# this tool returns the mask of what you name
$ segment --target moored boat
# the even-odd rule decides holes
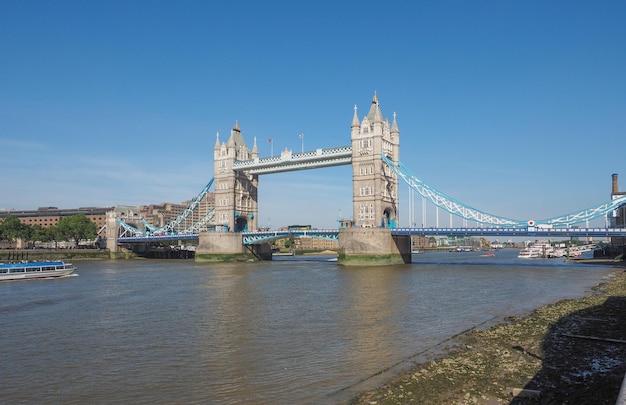
[[[542,258],[553,257],[554,249],[548,241],[538,241],[530,244],[519,252],[518,258]]]
[[[540,258],[542,253],[541,250],[532,248],[525,248],[519,251],[518,258]]]
[[[76,267],[70,263],[65,263],[62,261],[40,261],[36,262],[0,263],[0,281],[18,280],[40,278],[50,278],[67,276],[73,273],[76,269]]]

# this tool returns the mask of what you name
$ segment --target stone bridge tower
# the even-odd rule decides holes
[[[237,160],[246,160],[258,158],[258,148],[255,139],[252,151],[245,144],[237,121],[226,143],[220,143],[218,132],[214,152],[215,223],[224,227],[224,231],[239,232],[258,230],[258,175],[251,175],[245,172],[233,170],[233,163]]]
[[[398,226],[399,193],[398,188],[398,178],[381,159],[381,153],[385,155],[396,164],[399,160],[399,133],[395,113],[392,124],[387,120],[383,118],[376,94],[374,95],[370,109],[366,117],[359,122],[356,105],[351,128],[353,183],[353,215],[355,226],[368,228],[375,227],[394,228]]]

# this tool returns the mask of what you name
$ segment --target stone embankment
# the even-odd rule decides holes
[[[112,258],[110,254],[107,250],[93,249],[23,249],[21,250],[0,250],[0,262],[5,262],[25,260],[33,261],[48,260],[104,260]]]
[[[380,405],[385,404],[475,404],[489,405],[502,404],[560,404],[574,404],[615,405],[626,370],[626,274],[620,269],[605,283],[595,288],[589,296],[579,299],[561,301],[538,309],[525,318],[509,318],[503,323],[485,330],[473,330],[460,338],[460,343],[436,361],[415,365],[411,371],[397,377],[376,391],[364,393],[352,401],[352,404]]]

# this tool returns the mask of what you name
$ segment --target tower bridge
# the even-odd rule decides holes
[[[256,138],[251,149],[247,147],[237,122],[231,132],[227,142],[221,142],[218,133],[214,149],[215,223],[223,225],[228,232],[244,232],[258,229],[258,199],[259,175],[266,174],[344,165],[353,165],[353,198],[354,226],[359,227],[396,227],[398,212],[398,177],[382,160],[383,153],[398,164],[399,156],[399,131],[395,115],[392,123],[384,119],[375,94],[368,113],[360,122],[355,105],[351,128],[351,145],[297,153],[286,150],[279,155],[260,159]]]
[[[234,126],[227,141],[222,142],[218,132],[214,149],[214,176],[195,199],[173,220],[161,227],[132,225],[113,217],[107,223],[107,245],[113,252],[119,243],[138,243],[143,241],[197,239],[196,261],[246,260],[252,257],[268,258],[272,255],[266,240],[296,234],[293,232],[260,232],[258,224],[259,175],[346,165],[352,165],[353,205],[353,219],[350,227],[336,230],[307,231],[301,236],[332,238],[339,239],[339,262],[346,265],[373,264],[390,264],[410,262],[411,235],[578,236],[605,236],[614,238],[626,236],[626,194],[617,191],[617,175],[614,175],[612,197],[610,201],[574,213],[537,221],[512,219],[483,212],[452,198],[420,180],[399,159],[399,129],[394,112],[391,124],[383,115],[375,94],[367,115],[359,119],[355,105],[351,126],[351,144],[342,146],[296,153],[286,150],[275,156],[260,157],[255,137],[251,150],[245,143],[237,122]],[[399,179],[434,205],[462,218],[481,224],[479,228],[399,228]],[[215,203],[213,208],[194,221],[189,221],[212,185],[214,189]],[[572,225],[602,216],[607,216],[613,226],[605,228],[577,228]]]

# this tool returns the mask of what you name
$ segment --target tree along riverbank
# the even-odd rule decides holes
[[[589,296],[578,299],[561,301],[539,308],[525,318],[507,318],[505,322],[485,330],[473,330],[461,337],[457,345],[435,361],[415,365],[412,370],[397,377],[375,391],[364,393],[350,402],[357,405],[392,404],[481,404],[485,405],[506,404],[595,404],[615,405],[626,370],[626,274],[623,267],[618,267],[610,280],[594,288]]]

